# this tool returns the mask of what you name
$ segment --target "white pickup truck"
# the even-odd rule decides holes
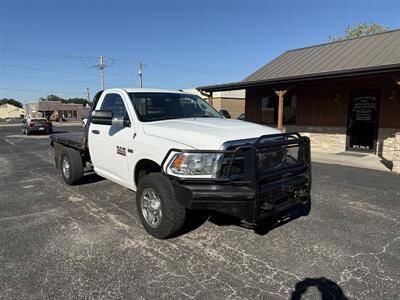
[[[151,89],[118,89],[100,91],[94,98],[92,112],[89,116],[84,133],[61,133],[51,135],[51,143],[55,150],[55,162],[66,183],[70,185],[77,183],[83,178],[85,170],[90,166],[99,175],[136,192],[136,200],[139,217],[146,231],[153,236],[160,239],[176,236],[181,230],[190,209],[211,209],[237,217],[249,226],[256,225],[258,221],[295,205],[303,205],[310,210],[311,168],[309,139],[296,133],[281,133],[276,129],[244,121],[227,119],[198,96],[179,91]]]

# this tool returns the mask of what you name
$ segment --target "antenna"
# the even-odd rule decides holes
[[[141,61],[139,64],[138,75],[139,73],[140,84],[140,88],[144,87],[143,86],[143,79],[142,75],[143,71],[142,68],[143,70],[143,65]]]

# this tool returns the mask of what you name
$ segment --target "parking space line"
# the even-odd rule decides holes
[[[58,209],[54,209],[40,212],[34,213],[26,214],[15,216],[10,217],[0,218],[0,222],[5,221],[13,220],[23,218],[35,216],[39,216],[45,214],[51,214],[56,212],[60,210],[60,208],[56,208]]]
[[[5,137],[5,141],[11,145],[15,146],[16,144],[15,143],[11,141],[6,138]]]

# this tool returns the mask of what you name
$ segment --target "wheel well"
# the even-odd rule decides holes
[[[136,164],[134,176],[135,184],[137,185],[140,179],[144,176],[150,173],[154,173],[161,172],[161,168],[160,165],[153,161],[148,159],[142,159]]]

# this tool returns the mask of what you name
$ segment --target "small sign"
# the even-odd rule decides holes
[[[376,110],[376,97],[370,96],[366,96],[364,97],[357,97],[353,99],[353,106],[352,111],[353,117],[353,121],[374,121]]]
[[[126,149],[125,147],[117,146],[117,154],[124,156],[126,156]]]

